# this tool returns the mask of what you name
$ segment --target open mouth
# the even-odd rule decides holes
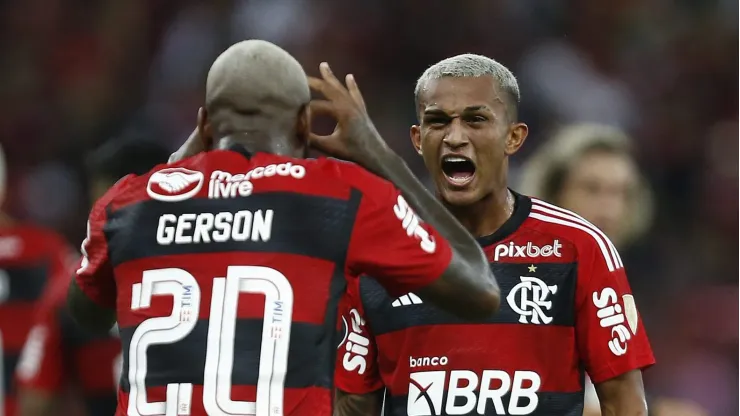
[[[442,170],[450,183],[459,186],[468,184],[474,177],[476,169],[475,164],[467,157],[455,155],[449,155],[442,158]]]

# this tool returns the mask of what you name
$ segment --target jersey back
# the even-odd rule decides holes
[[[349,251],[354,237],[369,224],[355,224],[367,194],[341,177],[340,162],[331,159],[299,160],[260,153],[253,156],[232,151],[212,151],[169,167],[160,166],[148,175],[127,178],[113,189],[91,214],[90,233],[82,248],[86,255],[76,281],[87,295],[100,304],[116,307],[123,353],[123,372],[120,385],[118,415],[331,415],[333,370],[338,337],[335,329],[337,302],[346,289],[346,276],[351,274]],[[446,245],[427,261],[432,269],[417,268],[418,280],[398,285],[397,294],[438,277],[449,261],[449,249]],[[421,254],[420,244],[395,222],[393,227]],[[392,218],[392,203],[386,213]],[[404,263],[398,259],[399,269],[403,271]],[[410,253],[399,252],[400,260]]]

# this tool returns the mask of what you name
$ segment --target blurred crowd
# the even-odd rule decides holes
[[[153,140],[173,150],[191,133],[203,97],[205,74],[213,59],[229,44],[248,37],[274,41],[295,56],[314,75],[320,61],[329,61],[336,73],[354,73],[364,93],[371,115],[382,134],[423,178],[424,166],[408,142],[408,127],[416,121],[413,98],[414,81],[430,64],[457,53],[474,52],[492,57],[512,69],[522,88],[521,120],[530,126],[530,137],[512,167],[515,184],[540,162],[525,163],[561,126],[576,122],[592,122],[619,128],[629,137],[650,203],[630,212],[645,224],[640,235],[620,248],[659,364],[645,374],[646,385],[651,394],[693,399],[714,415],[738,415],[738,86],[738,1],[728,0],[468,0],[463,2],[379,0],[367,2],[288,0],[96,0],[7,0],[0,3],[1,74],[0,79],[0,142],[5,150],[8,167],[8,195],[3,209],[14,217],[49,226],[77,245],[83,238],[92,189],[88,165],[90,151],[109,141]]]

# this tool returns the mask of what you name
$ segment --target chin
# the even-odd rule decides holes
[[[482,199],[479,194],[475,189],[452,190],[453,189],[442,189],[440,193],[441,199],[446,203],[452,206],[459,207],[464,207],[472,205],[478,202]]]

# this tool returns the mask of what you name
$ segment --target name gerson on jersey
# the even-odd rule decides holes
[[[502,291],[502,304],[498,314],[485,322],[464,322],[424,302],[412,293],[396,296],[387,293],[370,278],[362,278],[350,287],[341,305],[342,316],[361,324],[353,327],[351,349],[349,337],[340,347],[337,359],[336,387],[348,393],[364,394],[386,387],[384,414],[397,416],[448,415],[554,415],[581,416],[583,409],[585,371],[597,383],[654,363],[654,358],[627,282],[622,262],[614,246],[597,228],[573,213],[538,200],[516,194],[516,209],[511,218],[493,235],[479,239],[490,261]]]
[[[98,305],[116,309],[123,353],[117,416],[172,415],[262,415],[327,416],[332,414],[331,391],[337,345],[341,342],[336,330],[337,304],[348,283],[364,272],[378,277],[386,290],[398,297],[429,284],[443,273],[452,257],[449,246],[434,230],[419,221],[391,184],[353,165],[329,159],[301,160],[260,153],[251,156],[242,150],[211,151],[169,166],[159,166],[147,175],[126,177],[96,203],[89,217],[88,236],[82,246],[83,257],[76,278],[79,287]],[[361,350],[362,340],[355,335],[363,323],[352,320],[347,340],[357,343],[353,351]]]

